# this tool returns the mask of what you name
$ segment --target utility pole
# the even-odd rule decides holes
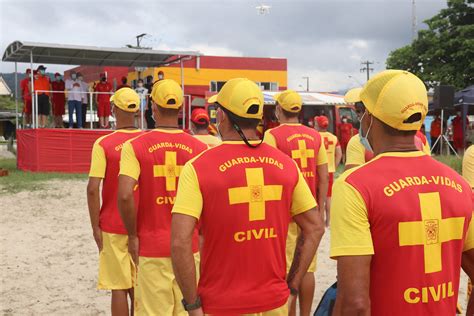
[[[369,60],[360,63],[364,66],[364,67],[359,70],[362,72],[366,72],[367,76],[367,81],[369,81],[370,77],[370,72],[375,70],[369,66],[374,64],[374,62],[368,61]]]
[[[416,0],[412,0],[412,41],[414,41],[416,39],[417,35],[417,24],[416,7]]]
[[[306,80],[306,91],[309,92],[309,81],[310,77],[308,76],[303,76],[302,78]]]

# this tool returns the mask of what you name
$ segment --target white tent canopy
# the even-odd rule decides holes
[[[12,92],[8,85],[6,83],[4,79],[0,75],[0,95],[12,95]]]
[[[298,92],[301,96],[303,100],[303,105],[315,106],[318,105],[334,105],[345,104],[343,96],[336,95],[328,93],[310,92]],[[273,96],[280,92],[268,91],[263,91],[265,104],[275,104]]]
[[[8,45],[2,57],[2,61],[7,62],[50,64],[75,65],[114,66],[139,67],[153,67],[163,65],[169,63],[171,57],[176,56],[186,57],[193,56],[200,56],[201,54],[195,51],[167,51],[148,49],[118,48],[112,48],[89,46],[70,45],[15,41]]]

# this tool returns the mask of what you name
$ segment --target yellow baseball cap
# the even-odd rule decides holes
[[[360,97],[365,106],[368,111],[381,121],[395,129],[405,131],[419,130],[421,127],[428,111],[428,102],[427,91],[424,83],[415,75],[407,71],[397,70],[387,70],[378,74],[368,81],[360,93]],[[419,112],[421,115],[419,120],[412,122],[407,121],[410,117]]]
[[[165,79],[159,81],[155,83],[152,90],[151,95],[152,100],[159,106],[163,108],[174,109],[179,109],[182,105],[184,97],[183,92],[180,86],[176,81],[169,79]]]
[[[292,90],[286,90],[273,96],[274,100],[286,111],[294,113],[297,113],[301,111],[303,101],[302,100],[301,96],[296,92]]]
[[[255,82],[245,78],[235,78],[226,82],[219,93],[209,98],[207,103],[217,103],[234,114],[242,118],[261,119],[263,116],[264,98],[260,89]]]
[[[362,92],[362,88],[360,87],[358,88],[354,88],[350,90],[346,93],[344,97],[344,101],[347,103],[354,103],[361,102],[360,95],[361,90]]]
[[[137,93],[133,89],[125,87],[116,91],[110,98],[110,102],[114,104],[117,107],[124,111],[129,112],[137,112],[139,109],[140,99]]]

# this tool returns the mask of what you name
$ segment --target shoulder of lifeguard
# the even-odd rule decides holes
[[[94,144],[101,145],[101,146],[103,145],[103,141],[104,141],[110,137],[112,135],[116,133],[115,130],[114,132],[104,135],[100,137],[96,140]]]

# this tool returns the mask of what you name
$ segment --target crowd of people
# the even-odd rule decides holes
[[[111,107],[110,98],[114,92],[114,87],[107,79],[106,73],[100,73],[98,82],[90,86],[85,80],[81,73],[72,71],[65,81],[60,73],[55,73],[53,81],[46,73],[46,67],[40,65],[33,73],[33,84],[31,84],[31,69],[26,70],[25,77],[20,83],[20,88],[23,101],[23,125],[28,128],[32,127],[32,119],[33,111],[32,104],[36,94],[38,105],[38,127],[43,128],[47,127],[62,128],[66,127],[63,118],[66,113],[66,105],[68,112],[68,120],[66,125],[70,128],[87,128],[91,122],[87,122],[87,115],[91,102],[96,105],[98,121],[98,128],[107,129],[112,128],[109,119],[111,115]],[[139,79],[135,91],[140,95],[140,107],[135,119],[141,129],[154,129],[154,122],[151,117],[151,103],[148,96],[153,82],[153,76],[147,76],[145,85],[143,79]],[[120,83],[115,90],[128,87],[127,78],[122,76]],[[142,111],[147,124],[141,121]],[[90,93],[94,95],[90,100]],[[52,120],[48,122],[50,115]]]
[[[264,97],[256,83],[244,78],[230,79],[208,102],[216,107],[218,138],[208,134],[209,114],[202,108],[192,112],[192,135],[178,129],[178,114],[183,102],[183,91],[177,82],[167,79],[141,86],[150,92],[149,109],[155,125],[152,131],[138,130],[135,118],[137,112],[144,109],[143,89],[137,92],[127,86],[117,90],[111,98],[113,115],[116,119],[116,131],[98,139],[93,147],[87,194],[92,230],[99,252],[98,288],[112,291],[112,315],[296,315],[297,301],[300,315],[306,316],[311,314],[315,287],[316,253],[326,228],[330,227],[331,241],[330,256],[337,261],[337,295],[335,301],[319,307],[330,309],[333,315],[453,315],[456,310],[461,266],[470,278],[474,277],[474,227],[470,225],[473,207],[474,167],[473,146],[466,155],[466,181],[454,171],[430,157],[428,141],[420,131],[428,110],[427,92],[423,81],[407,71],[387,70],[375,76],[362,87],[348,92],[345,101],[355,104],[360,122],[359,132],[340,141],[328,131],[329,119],[322,115],[314,118],[316,129],[298,123],[303,101],[297,92],[288,90],[275,95],[277,126],[268,130],[260,137],[257,130],[263,116]],[[343,157],[343,150],[346,154],[346,171],[334,182],[335,172]],[[474,314],[474,298],[471,294],[467,314]]]

